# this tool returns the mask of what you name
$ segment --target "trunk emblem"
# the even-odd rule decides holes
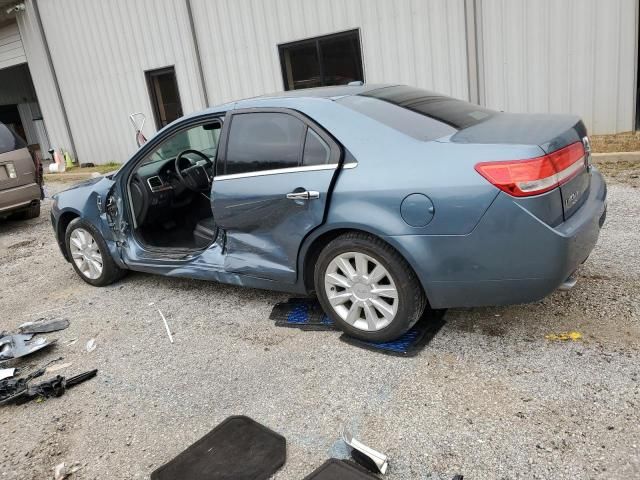
[[[579,196],[579,192],[578,191],[574,191],[566,198],[565,203],[565,208],[569,208],[573,206],[578,200]]]

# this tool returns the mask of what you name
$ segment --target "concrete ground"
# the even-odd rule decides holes
[[[48,219],[49,201],[45,201],[41,218],[29,221],[0,221],[0,330],[11,330],[23,322],[41,316],[65,316],[72,322],[67,330],[46,336],[60,339],[56,348],[15,364],[28,369],[60,356],[73,365],[57,373],[70,375],[98,367],[99,376],[58,398],[19,406],[0,407],[0,479],[51,479],[55,464],[79,462],[82,468],[71,479],[139,479],[165,463],[230,415],[246,414],[286,436],[288,459],[274,479],[300,479],[330,457],[347,453],[338,438],[343,425],[351,426],[361,440],[390,456],[388,479],[449,479],[458,472],[468,479],[640,479],[640,192],[637,179],[615,171],[610,178],[609,216],[596,249],[581,270],[579,284],[570,292],[558,292],[535,304],[508,307],[450,310],[440,334],[415,358],[399,358],[366,351],[339,342],[337,332],[306,332],[275,327],[268,317],[273,304],[287,297],[283,294],[136,273],[109,287],[97,289],[82,282],[58,251]],[[546,334],[578,330],[584,338],[577,341],[551,341]],[[171,345],[156,307],[164,312],[176,340]],[[84,344],[95,337],[98,348],[87,354]],[[61,190],[64,184],[49,183],[49,191]]]

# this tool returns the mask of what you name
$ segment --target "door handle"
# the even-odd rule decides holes
[[[286,198],[292,200],[301,200],[320,199],[320,193],[316,191],[302,191],[300,192],[292,192],[286,194]]]

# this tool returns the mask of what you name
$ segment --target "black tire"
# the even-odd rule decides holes
[[[394,340],[401,336],[415,324],[421,317],[427,305],[427,300],[417,276],[403,257],[389,245],[378,238],[368,234],[357,232],[352,232],[340,236],[329,243],[321,252],[316,263],[314,273],[314,282],[317,295],[324,310],[344,332],[356,338],[368,341],[383,342]],[[339,255],[348,252],[363,253],[382,265],[392,278],[398,293],[398,302],[396,314],[391,322],[385,327],[379,330],[369,331],[354,327],[341,318],[329,301],[324,282],[326,272],[332,260]]]
[[[72,266],[76,272],[85,282],[98,287],[109,285],[121,278],[126,274],[126,270],[122,269],[116,265],[109,252],[107,245],[99,231],[89,222],[81,218],[76,218],[68,224],[65,234],[65,245],[68,257]],[[78,267],[71,254],[70,239],[72,232],[78,228],[82,228],[91,234],[97,245],[102,259],[102,271],[99,277],[93,279],[86,276]]]
[[[41,208],[40,201],[38,201],[31,205],[27,208],[16,214],[17,218],[24,220],[33,219],[39,217]]]

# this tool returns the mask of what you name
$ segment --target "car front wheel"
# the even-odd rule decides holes
[[[65,236],[65,243],[68,255],[74,269],[85,282],[95,286],[106,286],[121,278],[125,272],[116,265],[109,253],[106,243],[97,229],[89,222],[81,218],[77,218],[69,223]]]
[[[414,272],[404,259],[390,246],[381,240],[368,234],[353,232],[341,236],[333,240],[322,250],[316,264],[314,277],[316,292],[323,308],[343,331],[354,337],[369,341],[380,342],[393,340],[399,337],[414,325],[420,318],[426,306],[426,298]]]

